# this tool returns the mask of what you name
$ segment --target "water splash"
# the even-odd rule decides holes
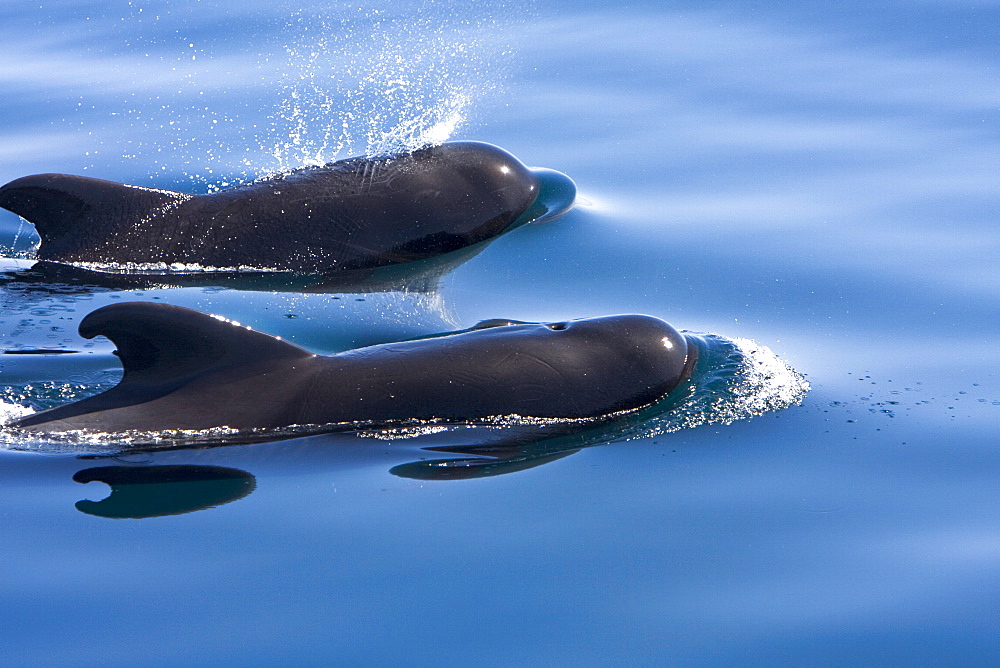
[[[688,335],[699,348],[699,361],[686,391],[676,391],[664,401],[638,413],[618,429],[618,434],[606,440],[629,440],[660,435],[708,424],[728,424],[738,420],[747,419],[800,404],[810,389],[810,385],[801,374],[783,361],[768,348],[748,339],[729,339],[713,334]]]
[[[18,227],[9,246],[0,242],[0,251],[4,258],[21,259],[30,259],[34,258],[40,244],[40,238],[34,230],[30,222],[22,217],[18,216]]]
[[[278,269],[245,265],[219,267],[197,263],[167,262],[148,262],[144,263],[128,262],[71,262],[70,265],[95,272],[102,273],[127,275],[140,274],[201,274],[224,273],[282,273]]]
[[[35,412],[34,409],[14,403],[9,403],[0,399],[0,425],[2,425]]]
[[[512,27],[525,20],[531,0],[387,0],[309,3],[276,0],[267,13],[252,20],[231,16],[237,29],[229,33],[205,26],[185,7],[142,7],[148,3],[136,0],[128,14],[108,23],[99,37],[117,66],[107,84],[92,86],[81,98],[81,113],[106,108],[111,117],[124,122],[117,140],[102,131],[101,149],[86,153],[102,160],[109,144],[118,143],[123,158],[150,170],[149,181],[172,188],[215,191],[265,175],[328,162],[354,155],[377,156],[443,142],[471,120],[474,106],[499,93],[512,57]],[[102,87],[125,89],[121,99],[98,100]]]
[[[32,412],[79,400],[109,389],[118,383],[121,373],[104,373],[105,378],[78,382],[67,380],[50,380],[27,383],[6,385],[0,388],[0,426],[17,418]]]
[[[468,120],[473,101],[498,90],[509,51],[500,41],[505,31],[499,28],[511,15],[476,17],[464,3],[440,0],[425,2],[407,12],[394,14],[384,9],[340,6],[322,11],[299,10],[290,17],[288,27],[292,37],[286,47],[287,62],[282,82],[284,91],[272,122],[274,133],[272,154],[280,170],[330,162],[346,155],[375,156],[414,149],[445,141]]]

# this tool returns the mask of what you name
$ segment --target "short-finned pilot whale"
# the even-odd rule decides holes
[[[691,375],[697,347],[667,323],[651,316],[621,315],[545,324],[494,319],[458,333],[356,349],[329,356],[316,355],[290,343],[227,320],[182,307],[157,303],[132,302],[105,306],[87,315],[78,326],[82,337],[107,336],[115,345],[125,373],[116,387],[92,397],[22,417],[6,426],[37,432],[93,431],[97,432],[232,429],[275,429],[288,426],[355,423],[384,424],[411,419],[463,422],[513,415],[529,418],[597,418],[648,405],[667,395]]]
[[[44,174],[23,177],[0,187],[0,205],[33,223],[42,241],[36,255],[39,260],[132,266],[195,266],[231,269],[246,268],[315,273],[372,268],[420,260],[477,244],[541,216],[557,214],[571,205],[576,190],[569,178],[552,170],[530,169],[506,151],[482,142],[451,142],[389,157],[347,159],[319,167],[309,167],[210,194],[192,195],[72,175]]]

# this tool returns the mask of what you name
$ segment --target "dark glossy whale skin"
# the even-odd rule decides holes
[[[64,262],[135,264],[165,263],[228,268],[244,267],[299,272],[324,273],[377,267],[420,260],[477,244],[548,212],[536,205],[540,190],[539,174],[499,147],[479,142],[453,142],[384,158],[353,158],[319,167],[305,168],[231,189],[195,196],[78,176],[50,174],[23,177],[0,187],[0,205],[33,223],[41,239],[37,259]]]
[[[363,422],[384,423],[412,418],[463,421],[510,415],[544,418],[593,418],[644,406],[667,395],[692,373],[695,346],[666,322],[649,316],[623,315],[547,324],[498,320],[455,334],[357,349],[330,356],[319,356],[284,341],[214,316],[172,305],[139,302],[109,305],[90,313],[79,325],[80,334],[87,339],[103,334],[114,342],[125,372],[120,384],[100,395],[20,418],[9,426],[32,431],[57,432],[83,429],[104,432],[215,428],[270,429],[293,425]]]

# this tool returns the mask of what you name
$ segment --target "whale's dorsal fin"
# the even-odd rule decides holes
[[[146,188],[86,177],[58,174],[39,174],[18,179],[0,187],[0,205],[33,223],[42,241],[38,254],[39,260],[73,256],[76,250],[106,242],[125,226],[143,219],[158,208],[170,203],[185,200],[192,196],[171,191]]]
[[[78,326],[80,335],[89,339],[102,334],[115,344],[125,372],[119,388],[155,385],[164,389],[179,384],[192,377],[215,369],[237,366],[253,367],[280,360],[284,362],[314,357],[312,353],[275,337],[261,333],[229,320],[174,305],[142,302],[126,302],[103,307],[87,315]]]

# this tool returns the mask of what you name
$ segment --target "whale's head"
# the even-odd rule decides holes
[[[423,166],[428,179],[433,181],[434,190],[439,192],[442,187],[456,188],[467,198],[470,193],[487,193],[499,213],[503,211],[510,229],[543,218],[552,218],[568,210],[576,198],[576,185],[568,176],[552,169],[528,167],[509,152],[489,143],[474,141],[455,141],[428,147],[414,152],[411,157]]]
[[[475,361],[481,370],[489,369],[496,387],[520,387],[526,404],[522,414],[558,417],[594,417],[641,407],[665,397],[690,377],[697,357],[696,346],[683,334],[661,319],[643,315],[618,315],[550,323],[526,323],[509,320],[483,321],[465,335],[482,337],[482,357]],[[540,407],[537,411],[530,408],[533,401]]]

